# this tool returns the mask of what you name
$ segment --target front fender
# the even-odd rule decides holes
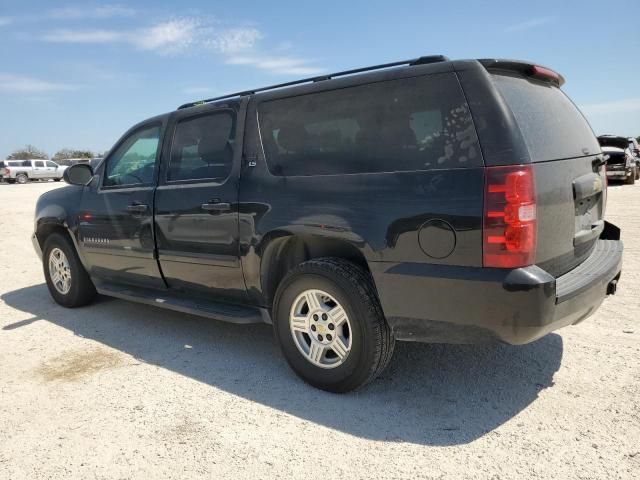
[[[66,233],[72,241],[81,260],[84,266],[87,266],[83,255],[78,243],[77,235],[78,227],[78,209],[81,203],[83,187],[77,186],[71,186],[50,191],[40,196],[36,204],[35,218],[34,223],[34,242],[37,242],[40,249],[44,248],[44,243],[48,235],[56,231]]]

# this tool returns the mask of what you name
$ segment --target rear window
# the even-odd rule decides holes
[[[564,93],[558,88],[549,84],[519,77],[504,75],[493,75],[494,83],[512,111],[521,131],[533,162],[576,157],[599,153],[600,148],[596,138],[584,116]]]
[[[265,154],[270,171],[276,175],[289,176],[339,174],[457,168],[483,165],[474,126],[466,103],[454,73],[442,74],[381,82],[263,102],[259,108],[259,123]]]

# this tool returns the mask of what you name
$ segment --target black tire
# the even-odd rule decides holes
[[[53,180],[56,182],[58,182],[62,179],[58,178],[55,178]]]
[[[8,179],[6,180],[8,184],[15,184],[15,179]]]
[[[80,307],[88,304],[96,297],[97,293],[93,284],[89,276],[84,268],[70,239],[65,235],[58,233],[53,233],[47,237],[44,244],[43,255],[43,267],[47,286],[51,295],[56,302],[61,305],[70,308]],[[51,251],[55,248],[61,249],[68,261],[71,278],[70,288],[68,293],[64,294],[57,290],[52,281],[49,265]]]
[[[371,276],[356,264],[338,258],[322,258],[304,262],[291,271],[279,285],[274,304],[274,326],[275,334],[286,360],[298,376],[313,386],[330,392],[341,393],[356,389],[370,382],[382,372],[390,361],[394,348],[395,340],[383,314],[373,283]],[[347,313],[351,327],[351,349],[343,364],[329,369],[319,367],[310,362],[298,349],[291,333],[289,321],[289,315],[294,301],[303,291],[312,289],[319,289],[334,297]]]
[[[636,176],[635,171],[632,171],[632,174],[628,177],[627,178],[625,183],[629,185],[633,185],[635,184]]]
[[[635,175],[635,179],[638,180],[640,179],[640,166],[636,166]]]
[[[15,181],[19,184],[25,184],[29,182],[29,178],[27,174],[21,173],[20,173],[16,175]]]

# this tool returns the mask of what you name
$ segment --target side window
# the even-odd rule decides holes
[[[161,127],[159,126],[146,127],[135,132],[128,137],[110,157],[107,162],[103,185],[108,186],[135,185],[153,183],[154,174]]]
[[[35,161],[34,164],[35,167],[44,167],[45,165],[43,161]]]
[[[271,174],[285,176],[382,172],[471,167],[483,165],[474,125],[466,102],[454,73],[447,73],[381,82],[340,89],[268,101],[259,105],[259,121],[264,150]]]
[[[56,168],[58,165],[55,163],[51,161],[47,161],[46,164],[47,167]]]
[[[177,123],[172,145],[169,168],[167,174],[167,181],[176,181],[209,179],[213,181],[224,181],[231,172],[233,159],[233,139],[235,135],[234,128],[235,119],[231,111],[225,111],[184,119]]]

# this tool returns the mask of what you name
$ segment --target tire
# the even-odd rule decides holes
[[[371,276],[360,267],[350,262],[335,258],[322,258],[304,262],[291,271],[279,285],[274,304],[274,328],[276,337],[286,360],[297,375],[312,386],[334,393],[343,393],[359,388],[376,378],[388,364],[393,352],[395,340],[385,319],[374,288]],[[291,315],[298,311],[299,305],[303,305],[298,316],[298,329],[292,326]],[[319,301],[315,308],[310,310],[307,299],[310,294]],[[311,359],[318,350],[318,344],[325,349],[320,356],[315,355],[317,364]],[[335,313],[341,306],[347,317]],[[318,312],[318,319],[313,321],[313,310]],[[320,344],[320,340],[325,342],[332,340],[329,345]],[[337,322],[331,329],[333,320]],[[338,355],[342,349],[342,356]]]
[[[29,176],[23,173],[20,173],[16,175],[15,180],[18,184],[25,184],[29,182]]]
[[[68,237],[59,233],[53,233],[45,240],[43,255],[43,267],[47,286],[52,297],[58,304],[70,308],[80,307],[89,304],[95,297],[97,293],[93,284],[82,264],[72,243]],[[52,269],[52,253],[59,261],[62,257],[66,262],[64,277],[70,279],[65,288],[64,282],[55,282],[53,278],[55,273]],[[64,257],[59,256],[60,251]]]
[[[629,185],[634,185],[635,183],[636,177],[635,168],[633,172],[632,170],[632,174],[627,178],[625,183]]]
[[[635,175],[635,180],[639,180],[640,178],[640,166],[636,166]]]
[[[61,179],[59,178],[54,178],[54,180],[53,178],[54,182],[60,182]]]
[[[15,179],[8,179],[6,180],[8,184],[15,184]]]

